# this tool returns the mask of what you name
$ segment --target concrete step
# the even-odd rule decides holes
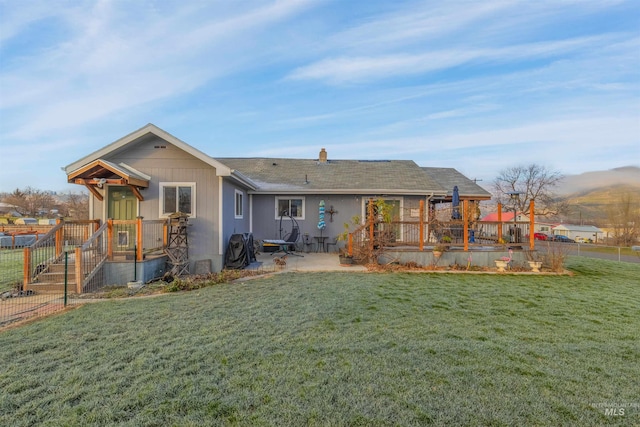
[[[55,283],[64,283],[65,279],[65,275],[64,271],[60,272],[52,272],[40,273],[38,276],[38,282]],[[70,269],[67,273],[67,283],[75,283],[75,271]]]
[[[47,269],[45,273],[64,273],[65,266],[63,261],[62,263],[50,264]],[[67,266],[67,270],[70,272],[75,271],[75,263],[71,262],[69,262]]]

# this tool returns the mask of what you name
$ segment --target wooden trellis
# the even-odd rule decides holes
[[[171,267],[169,274],[175,277],[189,274],[188,236],[187,228],[188,226],[188,215],[178,212],[169,217],[168,222],[168,244],[165,251],[169,258],[169,263]]]

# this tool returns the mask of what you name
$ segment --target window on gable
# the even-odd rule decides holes
[[[195,207],[195,183],[180,183],[160,182],[160,216],[165,217],[177,212],[188,213],[191,217],[195,217],[196,210]]]
[[[276,197],[276,212],[275,218],[278,219],[282,216],[290,216],[298,220],[304,220],[304,210],[305,200],[303,197],[295,198],[286,198]]]
[[[242,219],[243,217],[244,201],[244,195],[243,191],[235,190],[235,218],[238,219]]]

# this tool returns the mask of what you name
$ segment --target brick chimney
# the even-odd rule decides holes
[[[324,163],[328,162],[327,161],[327,153],[325,149],[326,148],[321,148],[321,150],[319,154],[319,162]]]

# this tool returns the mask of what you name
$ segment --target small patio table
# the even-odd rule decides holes
[[[327,236],[314,236],[314,238],[317,242],[316,247],[316,253],[319,252],[319,249],[322,248],[322,252],[326,252],[325,242],[327,238]]]

